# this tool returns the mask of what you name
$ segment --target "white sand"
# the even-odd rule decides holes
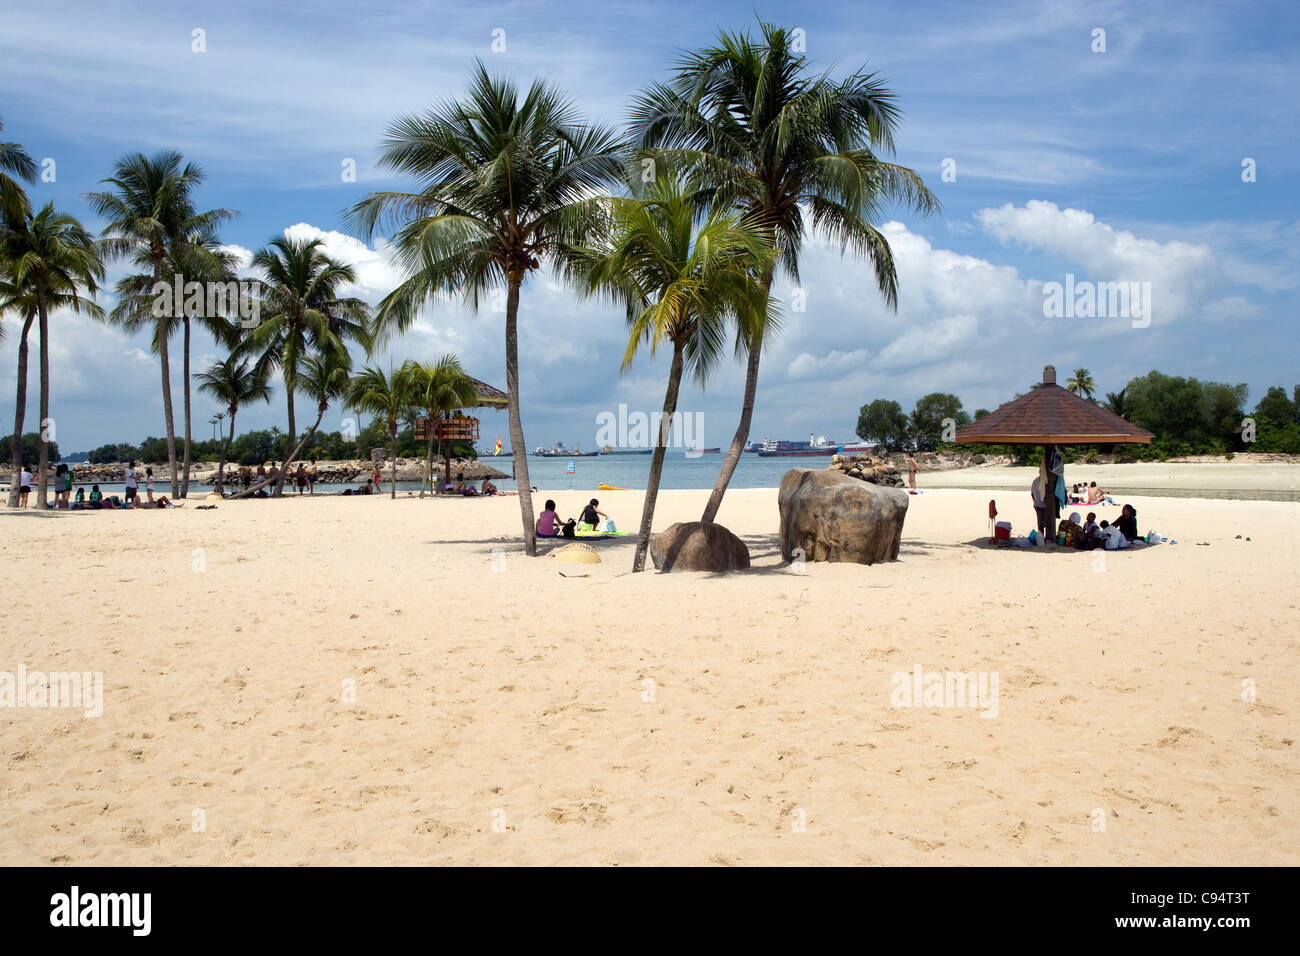
[[[900,562],[872,567],[816,564],[795,575],[777,554],[775,490],[731,491],[719,519],[747,539],[755,568],[733,576],[630,574],[631,543],[599,543],[605,562],[591,568],[523,557],[516,546],[518,500],[310,499],[221,503],[217,510],[39,515],[0,512],[0,554],[11,575],[1,667],[103,671],[104,716],[89,719],[72,710],[0,710],[0,864],[846,863],[905,864],[1300,864],[1300,801],[1297,797],[1297,564],[1300,517],[1295,503],[1135,498],[1141,521],[1181,543],[1110,555],[1099,572],[1090,553],[983,550],[968,543],[985,535],[987,491],[937,490],[912,498]],[[998,672],[998,712],[891,707],[891,674],[923,669]],[[706,492],[663,492],[656,527],[697,517]],[[601,492],[602,509],[635,527],[641,494]],[[1028,526],[1027,494],[1000,498],[1004,518]],[[588,492],[552,492],[572,512]],[[1256,681],[1257,700],[1242,701],[1245,678]],[[345,680],[356,682],[356,702],[341,701]],[[559,567],[590,571],[590,578],[561,578]],[[506,548],[504,571],[492,570],[496,547]]]

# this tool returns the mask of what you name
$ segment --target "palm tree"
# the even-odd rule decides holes
[[[660,173],[641,199],[612,199],[612,221],[606,237],[597,247],[584,251],[569,269],[590,293],[602,293],[625,303],[631,332],[622,367],[629,368],[641,343],[648,343],[653,353],[662,343],[672,346],[672,357],[659,432],[651,464],[632,571],[644,570],[668,436],[676,409],[681,378],[688,366],[702,385],[726,342],[728,319],[745,329],[764,320],[770,300],[766,290],[754,279],[768,268],[775,256],[758,222],[744,222],[725,209],[712,209],[703,218],[699,213],[701,196],[673,174]]]
[[[35,184],[37,176],[37,167],[30,155],[20,144],[0,141],[0,238],[10,225],[26,219],[31,213],[30,201],[18,180]],[[0,119],[0,133],[5,128]]]
[[[1092,400],[1096,386],[1087,368],[1076,368],[1066,384],[1067,390],[1088,400]]]
[[[226,361],[212,365],[208,370],[197,375],[199,391],[207,393],[223,404],[231,422],[231,426],[223,444],[215,491],[222,493],[224,484],[224,468],[234,436],[236,414],[240,407],[256,402],[270,402],[271,390],[265,379],[257,375],[248,362],[233,353]]]
[[[20,310],[29,310],[34,297],[39,331],[40,395],[39,420],[42,425],[38,467],[38,507],[44,508],[47,499],[46,478],[48,455],[45,427],[49,417],[49,343],[48,316],[53,308],[64,307],[100,318],[103,313],[99,306],[83,297],[81,290],[93,297],[98,290],[98,281],[103,279],[104,267],[93,239],[75,218],[59,212],[49,203],[22,223],[21,228],[10,230],[0,244],[0,259],[6,260],[11,302]],[[25,349],[20,354],[20,389],[26,386]],[[18,420],[19,433],[15,439],[15,454],[21,465],[21,424]],[[21,347],[25,346],[27,331],[25,327]]]
[[[184,296],[179,314],[172,314],[175,305],[167,291],[160,298],[150,271],[122,278],[116,285],[120,300],[113,313],[115,323],[131,331],[154,329],[153,348],[158,353],[178,327],[182,332],[183,354],[183,443],[180,496],[187,497],[192,463],[192,395],[190,365],[192,327],[196,322],[208,332],[217,343],[228,349],[237,348],[241,327],[231,313],[238,313],[238,302],[226,302],[225,314],[208,311],[209,297],[200,294],[201,303],[197,303],[188,295]],[[170,281],[164,280],[164,285],[179,284],[182,290],[198,287],[205,291],[210,283],[234,282],[238,258],[235,254],[221,250],[214,235],[193,230],[179,243],[172,244],[165,250],[164,271]]]
[[[580,240],[600,211],[595,195],[620,180],[622,143],[609,128],[582,122],[569,99],[547,82],[535,81],[521,97],[512,80],[490,77],[481,61],[471,79],[467,97],[397,121],[390,126],[381,156],[382,165],[417,177],[420,192],[375,192],[353,208],[350,219],[368,237],[381,222],[400,226],[395,243],[398,258],[410,276],[379,305],[376,328],[378,339],[409,327],[421,306],[441,291],[462,294],[476,307],[487,289],[505,284],[505,342],[509,429],[527,554],[536,555],[535,525],[520,407],[518,356],[518,314],[521,286],[545,259],[562,263],[569,247]]]
[[[445,355],[431,363],[420,363],[410,360],[402,368],[410,378],[413,389],[411,403],[427,421],[426,433],[427,443],[425,483],[432,486],[432,466],[435,426],[439,418],[450,418],[452,412],[476,405],[478,401],[477,391],[455,355]],[[445,455],[444,478],[450,473],[451,441],[443,442]],[[424,497],[425,488],[422,483],[420,498]]]
[[[252,265],[262,273],[265,292],[261,324],[246,341],[245,350],[257,356],[257,367],[264,375],[279,367],[285,384],[288,415],[288,445],[293,448],[296,438],[295,398],[298,374],[306,356],[312,352],[346,351],[346,341],[367,342],[368,306],[361,299],[339,296],[339,290],[356,279],[353,268],[324,254],[320,239],[294,239],[278,236],[253,256]],[[274,494],[280,495],[286,472],[282,469]]]
[[[235,214],[226,208],[197,213],[192,196],[193,189],[204,180],[204,172],[195,164],[185,163],[179,151],[162,151],[150,157],[138,153],[127,155],[115,163],[113,176],[100,181],[110,185],[113,190],[86,194],[85,199],[96,214],[108,220],[101,243],[106,259],[129,257],[152,278],[150,289],[156,295],[162,286],[170,287],[171,275],[165,278],[169,254],[173,263],[184,260],[183,247],[195,236],[210,236],[218,225]],[[169,340],[178,323],[187,325],[183,318],[169,314],[173,309],[156,308],[142,314],[137,303],[129,304],[126,297],[139,294],[139,276],[122,280],[118,285],[122,296],[110,319],[130,331],[138,330],[151,321],[155,328],[151,347],[160,357],[162,392],[172,496],[180,497],[170,376]]]
[[[635,133],[648,158],[675,157],[691,164],[702,184],[716,188],[718,202],[732,204],[764,227],[786,274],[797,283],[799,261],[806,231],[819,232],[872,262],[877,285],[887,304],[896,309],[897,282],[891,249],[885,237],[871,224],[893,200],[925,213],[938,211],[939,203],[914,170],[882,160],[877,153],[892,153],[900,114],[892,94],[875,75],[859,71],[842,80],[808,75],[806,57],[793,51],[790,31],[762,22],[760,41],[745,34],[720,33],[715,46],[683,56],[670,83],[654,85],[638,97],[632,116]],[[744,398],[738,426],[702,520],[713,521],[749,436],[763,342],[777,331],[773,322],[745,330],[742,345],[748,353]],[[774,265],[759,280],[770,294]]]
[[[390,440],[389,456],[391,461],[391,497],[395,498],[397,434],[400,422],[409,414],[415,399],[415,390],[412,373],[405,367],[387,375],[379,368],[367,366],[361,374],[352,379],[347,395],[347,404],[358,411],[366,411],[385,420]]]
[[[1129,411],[1125,387],[1116,392],[1107,392],[1104,408],[1123,418],[1127,418]]]
[[[23,460],[22,436],[25,418],[28,366],[28,342],[30,330],[37,316],[38,308],[35,294],[29,287],[19,286],[13,279],[13,261],[7,258],[4,244],[0,241],[0,318],[11,312],[21,317],[23,322],[17,352],[17,387],[11,463],[13,479],[9,484],[8,507],[16,507],[18,503],[20,483],[17,479]]]
[[[303,357],[300,366],[298,383],[305,394],[316,401],[318,414],[314,423],[290,451],[284,463],[282,474],[288,471],[289,467],[319,428],[321,421],[331,402],[341,399],[349,392],[352,364],[351,357],[346,349],[328,348],[322,351]]]

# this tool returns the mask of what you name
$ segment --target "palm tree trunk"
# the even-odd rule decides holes
[[[288,377],[286,383],[288,422],[288,447],[292,449],[295,443],[296,431],[296,424],[294,402],[295,390]],[[273,497],[281,496],[287,470],[287,463],[286,461],[277,479],[273,493]]]
[[[648,478],[633,568],[634,573],[643,571],[652,531],[653,518],[669,432],[676,408],[683,367],[683,344],[676,341],[663,408],[663,414]]]
[[[287,471],[291,461],[296,460],[298,456],[317,430],[328,406],[319,406],[318,417],[315,422],[303,436],[301,440],[290,450],[289,456],[285,462],[285,471]]]
[[[515,477],[519,494],[526,555],[537,556],[536,530],[525,442],[522,428],[520,404],[518,362],[518,310],[521,279],[513,277],[509,279],[506,318],[506,371],[508,398],[508,425],[511,441]]]
[[[390,440],[390,457],[391,461],[390,474],[390,498],[395,500],[396,494],[395,484],[396,480],[397,456],[396,457],[397,443],[397,425],[395,421],[389,426]]]
[[[39,408],[40,443],[37,479],[38,483],[37,506],[44,511],[47,503],[47,492],[46,483],[48,464],[48,445],[45,439],[49,407],[48,311],[46,306],[43,289],[38,289],[40,389]]]
[[[228,455],[233,439],[233,435],[237,406],[233,405],[230,408],[230,427],[229,432],[224,441],[219,466],[217,480],[216,490],[219,494],[224,492],[224,470]]]
[[[166,435],[172,494],[173,498],[179,498],[179,489],[173,407],[170,384],[169,349],[167,338],[165,336],[160,344],[160,359]]]
[[[187,497],[190,479],[192,442],[191,429],[191,395],[190,362],[191,322],[187,313],[184,318],[183,340],[184,426],[183,477],[180,498]]]
[[[714,487],[701,518],[702,522],[713,522],[720,508],[724,496],[749,437],[755,400],[762,343],[760,334],[756,333],[748,343],[748,361],[741,417]]]
[[[436,418],[431,414],[427,421],[426,427],[428,431],[427,438],[426,468],[425,483],[431,485],[432,479],[432,463],[434,439],[433,435]],[[419,498],[425,497],[425,485],[422,484]]]
[[[18,347],[17,366],[17,383],[14,432],[11,457],[12,463],[12,472],[8,502],[10,508],[18,506],[21,471],[23,460],[22,430],[25,423],[25,408],[28,372],[28,342],[30,330],[36,318],[36,313],[32,312],[26,317],[22,330]]]

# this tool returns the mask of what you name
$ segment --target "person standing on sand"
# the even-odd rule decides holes
[[[136,463],[133,459],[129,463],[124,473],[125,493],[125,502],[128,504],[134,504],[138,496],[138,475],[136,469]]]
[[[909,452],[908,457],[908,479],[910,489],[916,490],[916,477],[918,468],[918,464],[913,453]]]
[[[19,507],[25,508],[28,507],[28,500],[32,485],[34,482],[34,477],[30,471],[28,466],[25,462],[21,467],[20,474],[20,482]]]
[[[294,475],[298,495],[301,496],[307,484],[308,478],[306,468],[304,463],[300,462]]]
[[[378,464],[373,465],[373,471],[371,481],[374,487],[375,493],[379,492],[381,488],[381,470]]]
[[[149,506],[155,506],[154,489],[154,475],[151,467],[146,469],[146,486],[147,502]]]
[[[309,490],[309,494],[314,495],[314,486],[319,474],[317,465],[315,459],[311,459],[310,466],[307,470],[307,478]]]
[[[1036,514],[1037,528],[1042,543],[1046,544],[1048,540],[1049,524],[1048,511],[1042,485],[1042,479],[1040,475],[1034,479],[1031,485],[1031,497]]]

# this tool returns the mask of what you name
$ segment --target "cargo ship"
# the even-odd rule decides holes
[[[601,451],[582,452],[579,446],[572,450],[566,449],[563,443],[559,442],[554,446],[547,448],[539,446],[534,450],[534,456],[563,458],[578,457],[593,457],[601,455]]]
[[[839,451],[840,446],[833,442],[828,442],[824,436],[810,436],[809,442],[800,442],[765,439],[758,453],[759,457],[802,457],[829,456],[835,454]]]
[[[621,447],[606,445],[599,451],[603,455],[647,455],[653,453],[653,448]]]

